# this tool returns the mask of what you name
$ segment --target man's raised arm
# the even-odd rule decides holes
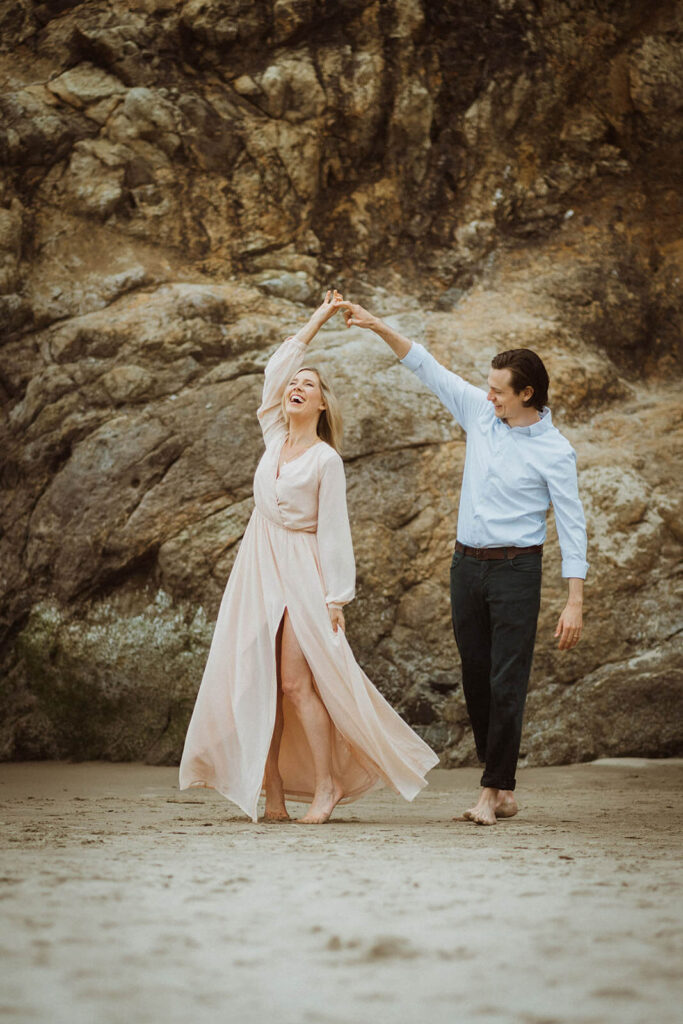
[[[341,306],[347,327],[356,326],[371,330],[384,340],[392,349],[398,358],[402,360],[408,353],[413,343],[358,304],[352,303],[345,303]]]
[[[358,327],[371,330],[386,342],[403,364],[409,369],[434,393],[466,432],[472,419],[487,406],[486,394],[440,364],[421,344],[412,342],[358,304],[345,302],[341,306],[347,327]]]

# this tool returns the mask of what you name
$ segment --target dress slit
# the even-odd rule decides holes
[[[282,690],[280,665],[278,658],[278,645],[281,648],[285,614],[289,614],[290,626],[309,671],[313,688],[324,708],[331,725],[331,740],[333,773],[348,774],[348,757],[350,753],[350,744],[331,713],[308,657],[295,628],[287,603],[285,603],[275,634],[275,681],[276,685],[274,721],[264,767],[264,782],[262,794],[265,790],[265,766],[274,734],[277,711],[277,689]],[[282,759],[283,748],[295,747],[297,760],[301,762],[302,754],[308,763],[308,779],[303,787],[287,780],[284,773],[289,774],[286,765],[287,757],[285,753],[285,763],[283,775],[283,783],[285,795],[291,798],[299,798],[308,801],[312,798],[314,773],[312,756],[309,743],[304,730],[290,700],[283,690],[282,695],[283,725],[278,762]],[[363,791],[374,783],[369,779],[363,785]],[[345,790],[343,804],[349,798]]]

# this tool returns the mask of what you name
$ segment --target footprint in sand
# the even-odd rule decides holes
[[[405,938],[394,936],[384,936],[377,939],[368,949],[366,955],[367,960],[372,961],[390,959],[411,959],[419,956],[420,952]]]

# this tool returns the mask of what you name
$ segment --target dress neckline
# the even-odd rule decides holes
[[[287,440],[287,436],[286,434],[278,450],[276,465],[276,480],[279,479],[282,469],[286,466],[294,463],[305,456],[316,447],[320,444],[325,442],[320,439],[312,444],[299,455],[280,464],[280,460],[284,446]]]

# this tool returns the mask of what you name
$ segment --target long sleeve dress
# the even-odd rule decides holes
[[[258,799],[263,787],[265,765],[275,722],[277,692],[276,637],[285,609],[333,725],[332,753],[333,771],[344,789],[343,803],[352,801],[373,787],[386,784],[411,801],[426,784],[424,774],[438,763],[438,757],[394,711],[357,664],[343,631],[332,629],[327,604],[346,605],[355,595],[355,567],[346,501],[343,460],[331,446],[321,441],[278,469],[279,456],[288,432],[280,403],[287,383],[301,366],[306,345],[295,336],[286,340],[267,363],[262,402],[258,414],[266,447],[254,477],[255,508],[243,538],[221,604],[206,667],[188,730],[180,767],[180,789],[196,786],[214,788],[256,821]],[[310,749],[293,706],[283,697],[284,726],[278,763],[287,797],[311,802],[314,789],[314,769]]]

